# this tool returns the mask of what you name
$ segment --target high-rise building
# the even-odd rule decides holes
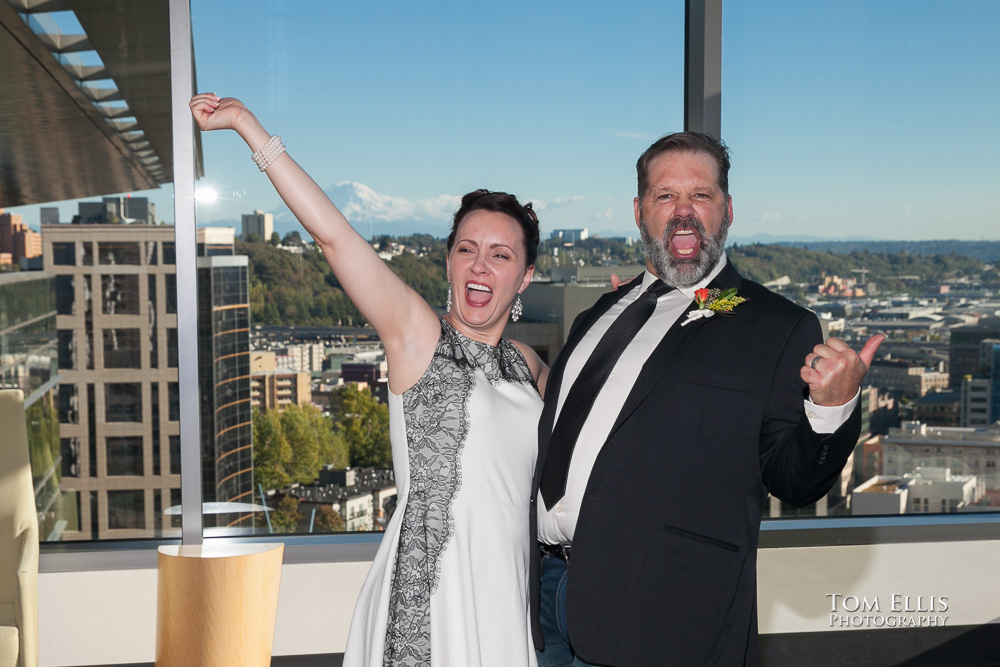
[[[270,241],[273,231],[273,215],[269,213],[265,213],[257,209],[253,214],[242,214],[242,239],[247,240],[250,234],[254,234],[259,237],[262,241]]]
[[[156,217],[155,204],[151,202],[145,197],[116,196],[114,197],[105,197],[100,201],[87,201],[78,203],[78,215],[73,221],[82,224],[129,224],[152,225],[157,224]]]
[[[174,228],[160,225],[59,224],[42,226],[46,270],[55,273],[55,303],[58,346],[60,425],[65,452],[76,465],[61,476],[62,493],[77,497],[79,521],[66,527],[62,539],[138,538],[162,535],[178,517],[164,515],[166,508],[180,504],[180,476],[179,403]],[[209,316],[200,329],[199,347],[209,350],[208,363],[219,362],[205,374],[215,380],[201,386],[202,404],[220,408],[205,427],[204,456],[243,468],[253,449],[249,421],[249,378],[247,373],[223,374],[249,354],[249,314],[245,257],[200,258],[199,264],[199,309]],[[205,497],[206,502],[231,493],[216,465],[206,477],[206,484],[222,484],[224,491]],[[223,274],[235,266],[236,281],[218,280],[213,272],[215,258],[221,261]],[[245,395],[247,404],[245,423],[231,405]],[[238,456],[221,457],[220,450],[241,452]],[[199,245],[208,230],[198,230]]]
[[[248,257],[232,255],[198,257],[199,371],[201,391],[202,471],[203,502],[249,503],[254,499],[250,367],[250,322]],[[252,514],[226,511],[205,514],[206,526],[242,528],[252,529]],[[219,228],[209,232],[214,238],[211,244],[199,237],[199,246],[213,246],[220,251]],[[235,231],[227,228],[231,250]]]
[[[31,229],[24,223],[21,215],[17,214],[6,213],[0,208],[0,254],[10,255],[10,262],[16,264],[23,260],[41,256],[42,251],[41,235]]]
[[[1000,339],[1000,317],[991,317],[980,320],[979,324],[959,327],[952,329],[949,346],[949,366],[950,386],[956,388],[960,386],[963,378],[967,375],[975,375],[982,370],[980,350],[980,343],[986,339]]]
[[[59,207],[55,206],[44,206],[39,208],[40,222],[42,224],[56,224],[60,222],[60,216]]]

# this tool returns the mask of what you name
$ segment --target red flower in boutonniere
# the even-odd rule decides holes
[[[737,295],[736,287],[723,290],[715,288],[702,288],[695,291],[695,301],[699,308],[688,312],[688,319],[682,323],[682,327],[697,319],[708,318],[718,313],[729,315],[734,308],[748,299]]]

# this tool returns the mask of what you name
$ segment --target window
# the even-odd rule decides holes
[[[80,452],[80,445],[79,438],[61,438],[60,442],[62,474],[65,477],[78,477],[80,474],[79,464]]]
[[[122,368],[141,368],[141,358],[140,329],[103,329],[104,347],[104,367],[109,369]]]
[[[106,315],[126,314],[131,315],[139,315],[139,289],[138,276],[134,274],[114,275],[103,274],[101,278],[101,294],[102,312]]]
[[[145,493],[141,490],[109,490],[107,494],[108,508],[108,528],[112,530],[135,529],[145,529]]]
[[[918,205],[929,192],[955,187],[988,190],[999,174],[991,159],[1000,147],[1000,127],[990,119],[988,109],[996,107],[993,91],[979,82],[990,79],[1000,63],[992,50],[974,56],[967,46],[986,34],[985,29],[970,38],[968,18],[947,12],[947,3],[819,3],[808,4],[725,0],[723,13],[722,136],[732,151],[731,193],[737,214],[729,234],[729,243],[780,242],[844,256],[853,274],[838,277],[852,286],[838,294],[820,294],[818,277],[789,275],[792,285],[781,289],[786,296],[816,311],[851,308],[849,318],[863,322],[877,309],[873,299],[911,295],[910,306],[937,289],[935,303],[948,313],[964,297],[966,306],[977,313],[985,307],[987,282],[974,271],[952,289],[967,293],[949,296],[941,278],[908,278],[894,282],[865,272],[863,252],[894,254],[900,268],[908,261],[901,253],[919,248],[945,256],[950,251],[920,245],[942,237],[941,220],[949,220],[946,237],[966,243],[965,253],[973,252],[968,241],[996,237],[983,201]],[[979,471],[979,463],[957,453],[956,459],[931,456],[950,438],[929,433],[914,437],[894,455],[887,449],[886,463],[865,470],[865,477],[845,471],[847,493],[878,475],[912,475],[920,467],[941,466],[958,475]],[[951,338],[951,388],[961,390],[964,372],[974,372],[978,358],[978,341],[963,354]],[[982,425],[989,422],[982,386],[975,386],[962,408]],[[987,128],[975,144],[943,140],[950,127]],[[948,339],[950,326],[899,335],[899,340]],[[944,98],[919,81],[925,76],[948,78],[952,94]],[[868,334],[848,322],[845,332],[834,334],[859,348]],[[737,269],[753,271],[730,246]],[[884,378],[906,394],[905,378]],[[850,514],[849,504],[830,509],[829,515]],[[938,366],[922,358],[912,360],[917,366]],[[937,499],[922,510],[940,512]],[[1000,490],[995,479],[986,482],[989,491]],[[956,364],[971,367],[956,377]],[[941,164],[961,166],[944,174]],[[933,42],[933,50],[915,47]]]
[[[277,79],[248,81],[245,94],[272,100],[274,90],[295,87],[302,62],[332,72],[329,88],[315,92],[318,111],[329,92],[345,87],[355,92],[352,104],[338,104],[338,119],[264,102],[260,113],[320,185],[351,201],[363,190],[394,198],[401,209],[380,218],[376,211],[357,209],[351,219],[366,237],[415,231],[444,238],[459,195],[481,185],[518,193],[524,200],[549,201],[542,216],[545,231],[582,226],[633,234],[634,160],[655,137],[682,126],[683,3],[675,1],[640,8],[629,5],[591,5],[584,13],[565,1],[534,6],[528,22],[516,12],[496,12],[471,1],[445,7],[398,4],[390,16],[376,6],[299,5],[293,26],[284,13],[267,9],[241,28],[256,34],[256,25],[284,46],[276,54]],[[312,303],[280,296],[285,288],[263,282],[264,263],[237,264],[229,245],[216,238],[199,239],[199,323],[211,344],[200,348],[203,443],[213,453],[214,467],[204,469],[205,478],[238,480],[228,492],[253,499],[256,489],[248,484],[282,477],[253,469],[253,458],[244,456],[253,430],[250,391],[251,327],[314,324],[326,328],[358,318],[349,305],[335,312],[329,287]],[[206,173],[199,186],[237,188],[239,199],[223,197],[197,206],[199,229],[282,206],[271,188],[231,183],[238,152],[220,142],[205,146]],[[233,33],[232,11],[239,11],[240,3],[196,0],[191,8],[200,18],[193,26],[197,57],[217,64],[223,77],[260,61],[259,48],[236,47],[221,60],[213,56],[220,35]],[[346,21],[368,27],[319,52],[307,44],[314,37],[326,43],[323,27]],[[290,245],[276,261],[304,267],[322,261],[313,248]],[[311,378],[282,387],[281,402],[311,404],[304,392]],[[291,217],[277,212],[272,227],[281,239],[292,232],[309,237]],[[372,486],[357,482],[350,489],[366,489],[369,510],[358,510],[371,526]],[[292,351],[286,361],[305,374],[314,370]],[[339,168],[332,169],[324,147],[339,145]],[[649,50],[656,43],[656,66],[639,65]],[[277,404],[277,382],[260,391]],[[271,241],[262,219],[255,243]],[[510,35],[537,48],[511,49]],[[620,104],[642,90],[642,104]],[[357,64],[350,72],[341,68],[346,61]],[[337,128],[352,127],[349,138]],[[357,185],[340,184],[348,175]]]
[[[139,437],[107,437],[107,474],[111,476],[132,475],[140,477],[143,473],[143,438]]]
[[[76,350],[75,346],[76,342],[75,332],[70,330],[62,330],[58,332],[58,365],[60,369],[72,370],[76,368]]]
[[[68,275],[60,275],[56,277],[56,305],[57,313],[61,315],[71,315],[75,314],[75,300],[74,281],[72,276]]]
[[[141,383],[109,383],[104,385],[104,394],[106,411],[105,418],[107,422],[141,422],[143,413],[142,408],[142,402]]]
[[[180,475],[181,463],[180,437],[171,435],[169,439],[170,474]]]
[[[63,266],[72,266],[76,265],[76,251],[74,243],[71,242],[67,243],[55,243],[52,245],[53,259],[53,264]]]
[[[175,382],[168,383],[168,398],[169,414],[168,419],[171,421],[179,421],[180,417],[180,407],[179,384]]]
[[[98,251],[101,265],[140,265],[140,247],[138,243],[110,242],[100,242],[98,245]]]

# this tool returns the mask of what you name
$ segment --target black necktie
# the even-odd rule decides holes
[[[564,494],[572,455],[578,436],[601,389],[624,350],[653,313],[658,297],[672,289],[657,278],[650,287],[621,313],[601,339],[585,364],[567,395],[552,433],[547,451],[540,483],[540,489],[546,509],[550,510]]]

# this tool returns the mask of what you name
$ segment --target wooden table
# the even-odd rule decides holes
[[[158,567],[156,667],[266,667],[270,666],[284,545],[279,543],[237,543],[233,544],[158,547]]]

